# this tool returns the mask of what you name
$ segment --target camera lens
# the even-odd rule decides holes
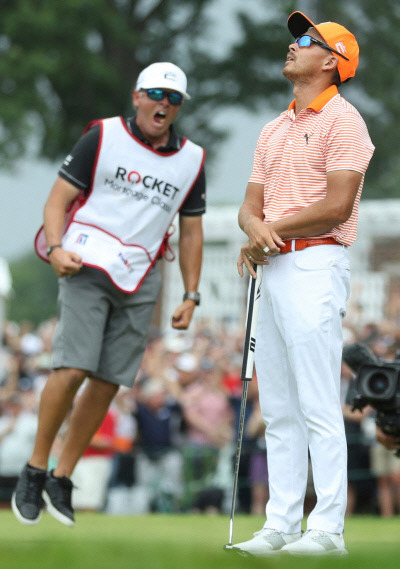
[[[389,385],[389,378],[383,373],[378,372],[371,375],[368,381],[368,385],[369,389],[373,394],[378,395],[382,395],[388,389]]]

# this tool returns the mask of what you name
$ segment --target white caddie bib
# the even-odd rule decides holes
[[[125,292],[132,293],[138,289],[160,254],[165,236],[174,217],[179,210],[198,177],[204,161],[204,149],[185,138],[180,149],[170,153],[159,153],[137,140],[128,130],[120,116],[100,121],[100,137],[99,150],[95,165],[92,187],[86,201],[75,211],[62,239],[63,248],[80,254],[84,265],[95,267],[106,272],[116,287]],[[47,260],[40,245],[41,240],[36,238],[36,248],[39,255]]]

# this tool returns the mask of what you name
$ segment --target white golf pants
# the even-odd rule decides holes
[[[304,503],[308,474],[308,450],[310,454],[317,502],[308,519],[307,529],[317,529],[334,533],[342,533],[347,499],[347,453],[343,419],[339,395],[342,348],[342,323],[350,285],[350,271],[347,248],[336,245],[320,245],[272,257],[269,265],[264,267],[255,354],[255,361],[262,413],[266,427],[266,434],[270,497],[266,507],[267,522],[264,526],[288,533],[300,532],[304,510]]]

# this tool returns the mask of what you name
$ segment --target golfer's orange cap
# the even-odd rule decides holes
[[[347,60],[342,57],[338,56],[338,63],[337,67],[342,83],[355,75],[359,60],[359,47],[354,35],[342,25],[332,22],[327,22],[319,24],[314,23],[300,11],[296,11],[291,14],[288,19],[288,27],[291,34],[296,38],[307,33],[309,27],[314,27],[328,45],[349,59]]]

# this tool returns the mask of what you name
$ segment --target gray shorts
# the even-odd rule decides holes
[[[162,279],[157,263],[150,272],[137,292],[132,294],[124,293],[115,287],[105,273],[97,269],[84,266],[76,275],[60,278],[58,299],[59,319],[53,342],[53,368],[73,368],[87,370],[89,375],[116,384],[131,387],[138,371],[149,334],[153,313],[161,289]]]

